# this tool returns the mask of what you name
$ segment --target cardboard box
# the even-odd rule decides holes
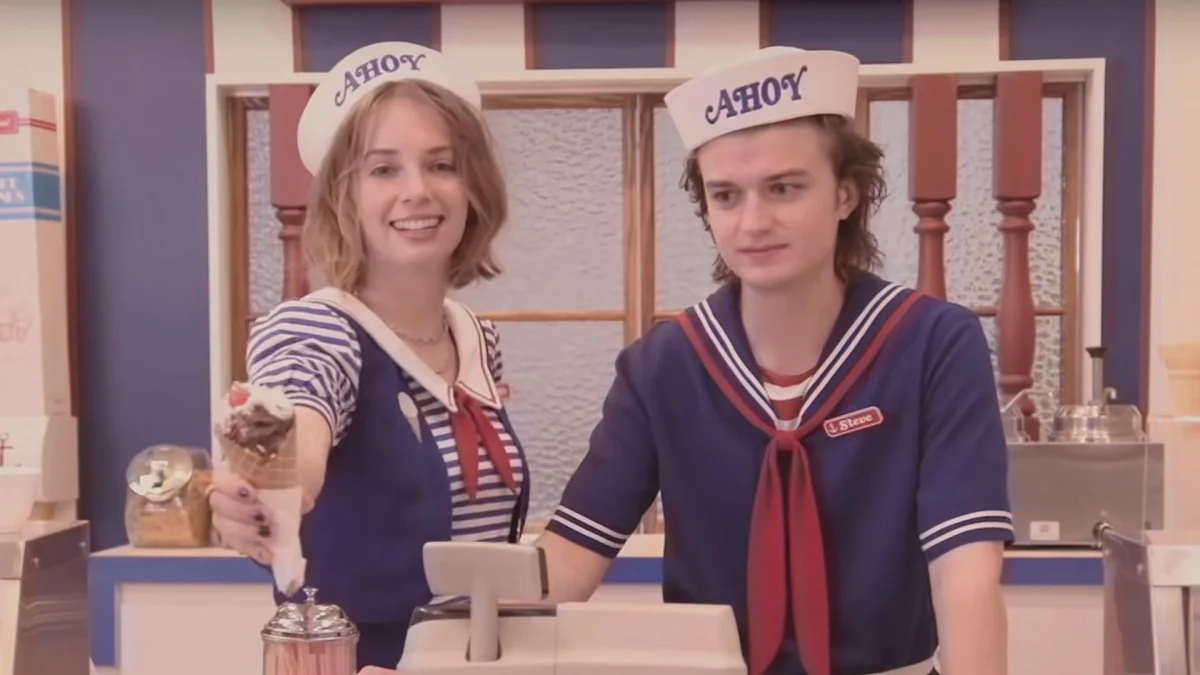
[[[71,414],[67,305],[66,235],[54,96],[33,90],[0,90],[0,416],[62,416]]]

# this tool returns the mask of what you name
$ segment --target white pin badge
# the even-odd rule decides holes
[[[401,393],[398,397],[398,401],[400,410],[409,423],[412,430],[418,441],[421,441],[421,427],[418,408],[411,396],[406,393]]]

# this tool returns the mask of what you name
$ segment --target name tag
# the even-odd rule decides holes
[[[872,406],[826,420],[822,425],[828,437],[834,438],[878,426],[884,422],[884,416],[878,407]]]

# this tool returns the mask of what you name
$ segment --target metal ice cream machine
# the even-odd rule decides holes
[[[1009,455],[1009,485],[1016,547],[1062,547],[1095,548],[1097,527],[1103,522],[1125,533],[1162,528],[1164,515],[1164,444],[1148,440],[1142,416],[1136,406],[1115,403],[1116,390],[1103,384],[1104,347],[1092,347],[1087,350],[1093,366],[1093,392],[1090,400],[1082,404],[1055,405],[1051,426],[1044,441],[1031,441],[1024,427],[1024,417],[1018,407],[1025,398],[1045,400],[1049,396],[1033,390],[1022,391],[1003,407]]]

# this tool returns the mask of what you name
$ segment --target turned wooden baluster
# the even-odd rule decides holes
[[[957,78],[953,75],[924,75],[913,78],[910,111],[910,196],[913,212],[920,218],[913,230],[919,237],[918,290],[938,298],[946,298],[944,238],[950,228],[945,218],[956,195],[957,161]]]
[[[312,175],[303,166],[298,151],[296,131],[300,117],[313,89],[310,85],[271,85],[269,90],[270,153],[271,169],[271,199],[281,225],[280,238],[283,243],[283,268],[282,301],[305,296],[309,290],[307,267],[300,245],[300,235],[305,216]]]
[[[1006,401],[1033,384],[1032,374],[1036,344],[1036,325],[1029,257],[1029,238],[1034,225],[1030,217],[1040,193],[1042,178],[1042,100],[1043,78],[1040,72],[1003,73],[997,76],[994,112],[994,195],[1002,216],[998,228],[1003,238],[1003,262],[1002,283],[996,316],[999,386]],[[1034,402],[1027,399],[1020,403],[1031,439],[1039,438]]]

